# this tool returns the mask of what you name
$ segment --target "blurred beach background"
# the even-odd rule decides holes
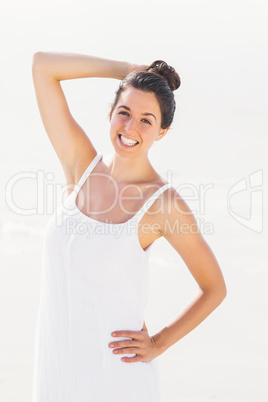
[[[36,103],[31,75],[32,54],[38,50],[82,53],[145,64],[161,58],[176,68],[181,77],[182,85],[176,93],[177,108],[175,120],[169,134],[150,149],[150,158],[156,169],[175,186],[196,215],[201,232],[213,251],[221,267],[227,284],[228,294],[223,303],[196,329],[157,358],[161,377],[162,402],[264,402],[268,400],[267,378],[268,370],[267,329],[268,285],[267,219],[268,129],[268,59],[268,6],[265,0],[212,0],[146,1],[124,2],[120,0],[92,2],[80,0],[75,2],[68,0],[25,1],[12,0],[1,2],[0,25],[1,42],[0,65],[1,193],[0,210],[0,400],[4,402],[30,402],[31,396],[35,328],[39,302],[43,227],[64,195],[65,178],[62,168],[43,128]],[[174,320],[187,306],[196,295],[198,288],[181,258],[166,241],[160,239],[153,245],[150,263],[150,290],[146,313],[146,324],[151,336]],[[64,82],[63,86],[72,114],[89,135],[98,152],[104,154],[112,152],[109,136],[108,112],[119,82],[115,80],[88,79]]]

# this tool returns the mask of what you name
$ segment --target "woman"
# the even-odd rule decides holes
[[[175,70],[164,62],[158,60],[148,67],[83,55],[38,52],[33,57],[33,76],[38,104],[46,131],[63,167],[67,184],[70,190],[66,199],[49,220],[45,229],[40,305],[36,335],[33,402],[124,402],[160,402],[157,364],[155,359],[197,326],[221,303],[226,294],[225,283],[219,266],[214,255],[198,230],[196,221],[190,209],[174,188],[155,171],[148,158],[148,152],[152,145],[166,135],[172,122],[175,109],[174,90],[180,86],[180,79]],[[162,236],[167,240],[183,259],[200,288],[200,294],[180,317],[153,336],[149,335],[143,316],[148,291],[148,258],[152,243]],[[110,156],[98,154],[89,138],[73,118],[69,110],[60,84],[62,80],[87,77],[102,77],[122,80],[110,112],[110,138],[115,152]]]

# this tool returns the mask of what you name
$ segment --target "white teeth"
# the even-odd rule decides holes
[[[127,138],[122,135],[120,135],[120,138],[121,140],[125,145],[132,146],[138,143],[138,141],[135,141]]]

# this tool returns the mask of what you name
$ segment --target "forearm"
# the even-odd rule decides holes
[[[38,52],[34,54],[33,61],[33,71],[42,72],[58,81],[78,78],[97,77],[120,79],[123,79],[132,69],[133,65],[126,62],[107,59],[87,55],[68,53],[42,52]]]
[[[153,336],[158,349],[162,353],[185,336],[195,328],[222,302],[226,295],[224,288],[222,291],[217,292],[202,292],[200,296],[183,312],[183,314],[170,324],[162,329],[162,330]]]

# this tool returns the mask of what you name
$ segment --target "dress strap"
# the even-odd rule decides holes
[[[104,156],[101,154],[97,154],[90,163],[82,175],[75,187],[75,188],[79,190],[83,185],[87,178],[98,163],[101,159]]]
[[[172,185],[171,183],[167,183],[161,187],[154,193],[152,195],[145,203],[142,207],[136,214],[135,217],[138,224],[139,222],[143,216],[149,209],[159,196],[167,189],[172,187]]]

